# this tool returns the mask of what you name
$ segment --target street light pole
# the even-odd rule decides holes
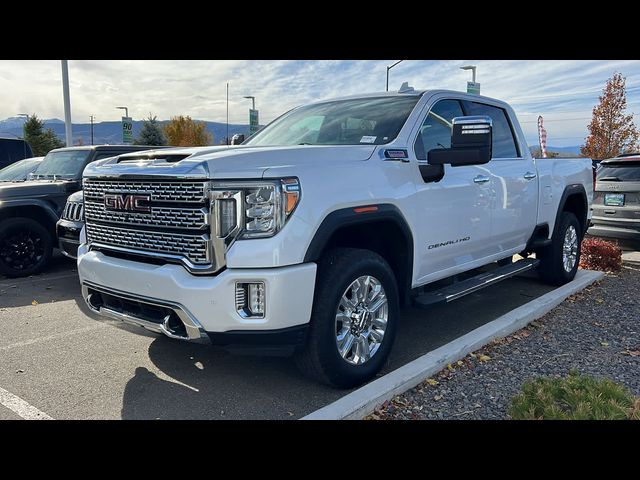
[[[120,107],[116,107],[116,109],[124,109],[125,111],[125,117],[128,118],[129,118],[128,112],[128,108],[125,106],[118,106]]]
[[[388,93],[389,89],[389,71],[394,67],[403,61],[404,60],[400,60],[392,65],[386,67],[386,90]]]
[[[94,143],[94,131],[93,129],[94,115],[90,115],[91,127],[91,145],[95,144]]]
[[[65,118],[65,128],[66,146],[69,147],[73,145],[72,136],[72,128],[70,106],[69,80],[68,71],[68,60],[61,60],[62,73],[63,91],[64,108]]]
[[[255,97],[253,96],[244,96],[243,98],[247,99],[251,99],[252,101],[252,109],[255,110]]]
[[[472,70],[472,82],[475,83],[476,83],[476,68],[478,68],[474,65],[466,65],[468,66],[464,66],[460,67],[460,69],[465,70]]]

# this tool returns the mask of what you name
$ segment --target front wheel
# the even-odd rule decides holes
[[[573,280],[577,272],[580,260],[581,250],[581,240],[582,236],[581,231],[580,224],[576,216],[570,212],[562,212],[558,221],[558,228],[553,237],[550,245],[538,251],[536,255],[540,260],[539,272],[542,279],[547,283],[554,285],[562,285]]]
[[[10,277],[21,277],[31,275],[40,271],[47,263],[51,257],[53,246],[52,236],[46,228],[31,218],[18,217],[4,220],[0,225],[0,273]]]
[[[296,363],[304,373],[324,383],[335,387],[348,388],[359,385],[372,378],[385,364],[394,340],[399,313],[399,305],[396,281],[391,269],[384,259],[372,251],[347,248],[339,248],[329,252],[319,263],[313,309],[306,346],[303,351],[296,353]]]

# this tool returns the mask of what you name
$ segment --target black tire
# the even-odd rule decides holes
[[[357,386],[372,378],[384,365],[387,360],[394,341],[399,315],[399,301],[396,280],[390,266],[380,255],[368,250],[348,248],[337,248],[324,255],[318,265],[313,308],[305,348],[295,353],[294,359],[301,371],[308,376],[328,385],[340,388],[349,388]],[[339,354],[336,338],[336,314],[339,302],[345,292],[354,281],[364,275],[370,275],[380,282],[388,300],[387,325],[378,349],[370,359],[363,364],[357,365],[350,363]]]
[[[24,217],[7,218],[0,223],[0,273],[10,277],[23,277],[38,273],[49,261],[52,255],[53,241],[51,234],[44,226],[32,219]]]
[[[573,213],[569,212],[562,212],[559,217],[556,230],[554,232],[551,245],[537,251],[535,256],[541,261],[538,269],[541,279],[547,283],[553,285],[563,285],[573,280],[577,272],[580,259],[582,234],[579,221]],[[577,236],[577,247],[575,263],[569,271],[565,269],[563,258],[563,252],[565,237],[568,231],[572,226],[575,231]]]

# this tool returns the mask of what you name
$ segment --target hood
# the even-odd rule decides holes
[[[77,190],[78,182],[68,181],[44,181],[33,181],[5,183],[0,183],[0,200],[5,200],[24,197],[35,198],[43,196],[48,196],[52,195],[63,194]]]
[[[67,200],[68,202],[83,203],[83,191],[81,190],[70,195]]]
[[[258,147],[241,145],[212,147],[199,151],[184,159],[174,162],[169,162],[162,158],[164,152],[160,151],[152,157],[144,160],[139,158],[128,162],[125,157],[110,159],[104,162],[90,164],[84,171],[84,176],[157,175],[188,178],[201,177],[216,179],[238,179],[261,178],[268,169],[312,165],[316,166],[337,163],[343,164],[350,162],[364,161],[370,158],[377,146],[372,145],[339,145],[335,146],[309,145]]]

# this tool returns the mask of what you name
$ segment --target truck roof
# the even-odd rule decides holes
[[[375,92],[363,94],[358,94],[340,97],[324,99],[304,105],[315,104],[319,104],[336,101],[352,99],[368,98],[391,97],[421,96],[427,93],[432,94],[454,94],[457,96],[461,96],[471,101],[478,100],[487,100],[504,104],[504,101],[490,97],[468,93],[461,91],[442,89],[436,89],[416,90],[412,90],[381,92]]]

